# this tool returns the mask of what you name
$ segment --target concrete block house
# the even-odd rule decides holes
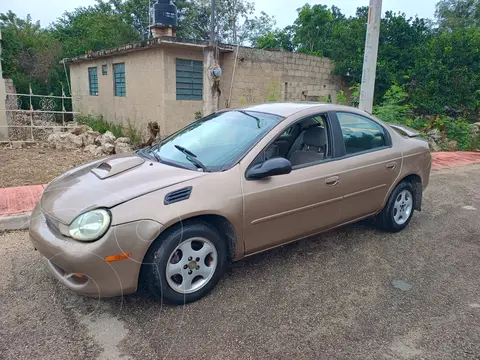
[[[151,121],[157,121],[160,125],[162,135],[171,134],[195,119],[195,114],[202,111],[205,92],[210,90],[205,88],[204,49],[209,45],[205,42],[191,41],[176,37],[170,26],[160,31],[153,31],[154,37],[148,41],[90,53],[65,60],[70,69],[71,87],[74,110],[86,115],[102,116],[106,120],[120,124],[130,123],[139,127]],[[217,49],[218,61],[223,71],[220,81],[220,108],[231,107],[270,101],[319,101],[329,97],[335,104],[337,92],[347,88],[342,78],[333,74],[334,64],[331,59],[302,54],[279,51],[269,51],[229,45],[219,45]]]

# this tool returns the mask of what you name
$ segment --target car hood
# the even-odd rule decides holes
[[[45,189],[40,201],[42,211],[64,224],[70,224],[77,216],[86,211],[101,207],[109,208],[121,203],[150,192],[199,177],[207,174],[164,164],[144,159],[136,155],[117,155],[78,167],[65,173],[50,183]]]

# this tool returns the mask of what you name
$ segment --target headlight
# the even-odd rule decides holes
[[[111,222],[111,218],[110,214],[107,210],[103,209],[96,209],[85,213],[80,215],[76,218],[74,220],[69,227],[68,232],[71,237],[76,240],[83,241],[92,241],[97,240],[105,234],[109,227]]]

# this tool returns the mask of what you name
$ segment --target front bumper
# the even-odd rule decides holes
[[[56,279],[69,288],[82,295],[105,297],[117,296],[135,292],[138,285],[138,279],[143,258],[151,243],[160,234],[161,224],[152,220],[142,220],[124,224],[112,226],[102,238],[93,242],[80,242],[64,236],[56,229],[48,224],[38,204],[31,215],[30,228],[30,238],[33,245],[47,260],[47,267]],[[110,262],[105,262],[107,256],[129,253],[131,258]],[[81,274],[85,277],[78,277],[73,274]]]

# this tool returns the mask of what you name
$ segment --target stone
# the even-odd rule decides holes
[[[392,283],[391,281],[392,286],[402,291],[409,291],[412,287],[412,285],[407,282],[403,280],[392,280]]]
[[[129,138],[127,137],[120,137],[115,140],[115,145],[120,144],[118,143],[131,144],[131,142]]]
[[[93,154],[97,153],[96,152],[97,146],[94,144],[89,144],[87,145],[86,145],[83,151],[86,152]]]
[[[104,146],[106,144],[112,144],[112,146],[115,142],[116,138],[110,131],[106,131],[105,133],[99,136],[95,139],[95,143],[98,145]]]
[[[104,154],[103,150],[103,146],[100,146],[96,147],[93,154],[96,156],[103,156]]]
[[[26,144],[23,142],[12,142],[12,144],[11,148],[14,149],[21,149],[26,147]]]
[[[457,141],[453,140],[451,140],[447,142],[447,146],[449,151],[456,151],[457,149]]]
[[[95,140],[100,136],[100,133],[96,131],[90,130],[85,133],[84,132],[81,136],[83,142],[83,146],[87,146],[90,145],[95,144]]]
[[[56,149],[63,150],[68,150],[81,148],[83,145],[82,137],[66,132],[64,133],[54,133],[49,135],[47,140],[51,147]]]
[[[480,133],[480,122],[477,122],[470,125],[470,133],[474,135],[476,135]]]
[[[431,139],[435,141],[436,142],[442,138],[442,136],[441,131],[435,128],[433,129],[432,129],[426,133],[426,136]]]
[[[118,154],[133,152],[133,149],[131,145],[126,143],[117,143],[115,146],[115,153]]]
[[[156,122],[149,122],[146,127],[142,129],[141,134],[141,141],[143,146],[151,146],[160,136],[160,127],[158,123]]]
[[[428,139],[428,144],[431,151],[434,152],[440,151],[441,149],[433,139]]]
[[[115,145],[114,145],[110,143],[104,143],[106,144],[102,145],[102,149],[103,153],[109,155],[114,153],[115,149]]]
[[[84,124],[85,125],[79,125],[74,127],[70,132],[71,133],[78,136],[79,135],[81,135],[87,132],[92,130],[89,126]]]

